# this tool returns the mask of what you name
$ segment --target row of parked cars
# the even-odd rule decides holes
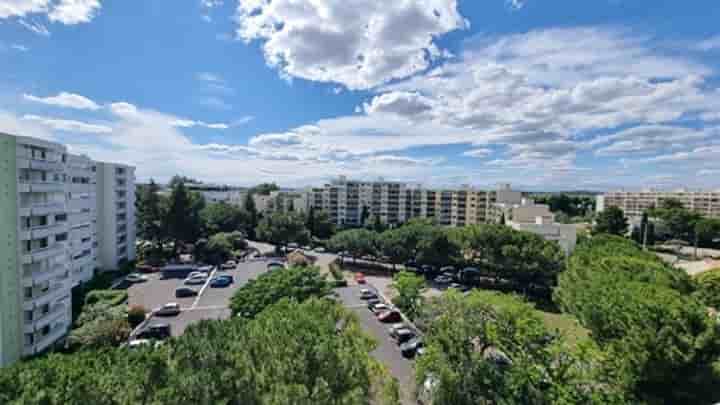
[[[414,262],[410,262],[405,265],[406,270],[425,277],[426,279],[431,280],[440,285],[444,285],[464,291],[470,290],[478,278],[482,277],[482,273],[479,269],[472,267],[468,267],[461,269],[457,269],[453,266],[445,266],[438,268],[431,265],[418,265]]]
[[[380,322],[392,324],[388,329],[388,333],[393,340],[399,345],[401,353],[404,357],[411,358],[424,353],[423,340],[411,326],[404,323],[401,313],[389,304],[382,301],[375,291],[368,289],[362,289],[360,293],[360,298],[366,301],[368,308],[377,318]]]

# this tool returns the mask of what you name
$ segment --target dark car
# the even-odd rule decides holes
[[[437,268],[434,266],[426,264],[421,267],[422,272],[428,280],[429,279],[433,279],[437,274]]]
[[[453,288],[458,290],[461,292],[465,292],[470,290],[472,288],[469,286],[457,283],[453,283],[449,285],[449,288]]]
[[[467,267],[462,270],[459,274],[459,279],[463,284],[476,285],[479,283],[483,275],[479,268],[471,267]]]
[[[187,287],[180,287],[175,290],[175,295],[177,298],[190,297],[196,296],[198,293],[197,291],[191,288]]]
[[[224,278],[229,280],[231,284],[234,283],[234,278],[232,275],[226,274],[220,274],[222,275],[218,275],[214,278]]]
[[[416,335],[414,331],[408,328],[402,328],[397,330],[396,330],[392,336],[396,341],[398,345],[402,345],[404,343],[413,339]]]
[[[378,298],[371,298],[366,301],[369,309],[375,305],[381,303],[382,301]]]
[[[273,262],[268,263],[266,267],[268,271],[269,270],[280,269],[284,269],[285,267],[285,265],[281,262],[275,261],[271,261]]]
[[[211,279],[209,284],[211,288],[222,288],[227,287],[232,283],[230,279],[226,277],[213,277],[215,278]]]
[[[400,313],[398,311],[394,310],[389,310],[391,311],[387,311],[376,313],[377,316],[380,321],[386,323],[397,323],[402,321],[402,317]]]
[[[160,340],[165,339],[171,336],[171,326],[166,323],[161,323],[159,324],[152,324],[148,326],[137,335],[135,339],[156,339]]]
[[[423,342],[421,338],[415,338],[402,344],[400,347],[401,352],[404,357],[411,358],[415,356],[417,352],[417,350],[423,347]]]

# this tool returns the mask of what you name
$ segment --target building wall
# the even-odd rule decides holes
[[[7,365],[19,359],[22,353],[21,312],[21,301],[19,263],[18,228],[18,216],[16,156],[16,137],[0,134],[0,367]]]
[[[135,176],[133,167],[119,164],[104,162],[96,162],[98,234],[98,265],[103,270],[115,270],[125,261],[134,260],[136,256],[135,197]]]
[[[98,264],[97,259],[97,190],[95,166],[95,162],[87,156],[75,155],[68,155],[66,168],[67,176],[67,196],[69,229],[69,243],[71,266],[71,272],[74,286],[91,279]]]
[[[689,191],[685,190],[671,191],[663,191],[648,190],[644,191],[623,191],[609,192],[597,197],[597,202],[596,209],[599,213],[607,207],[614,206],[623,210],[626,216],[633,218],[641,217],[643,212],[651,208],[660,206],[663,200],[672,199],[680,201],[686,209],[695,211],[702,215],[709,217],[720,218],[720,191]]]

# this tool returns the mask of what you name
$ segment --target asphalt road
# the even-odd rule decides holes
[[[174,292],[177,287],[183,285],[183,279],[160,279],[159,275],[153,274],[147,282],[134,284],[128,289],[129,305],[141,305],[150,310],[155,309],[169,302],[176,302],[180,304],[182,311],[179,315],[166,317],[154,316],[148,321],[147,325],[163,323],[171,324],[171,332],[173,336],[181,336],[188,326],[203,319],[227,319],[232,315],[229,306],[230,300],[236,290],[266,271],[268,261],[240,262],[236,269],[227,271],[216,271],[214,275],[229,274],[233,276],[235,281],[232,285],[222,288],[211,288],[208,283],[204,285],[190,286],[201,293],[196,297],[182,298],[176,298]]]
[[[350,287],[335,289],[344,306],[355,312],[361,325],[366,332],[376,339],[377,347],[371,354],[379,361],[387,367],[389,371],[399,382],[401,393],[401,400],[403,404],[415,404],[414,385],[414,374],[413,361],[403,357],[397,344],[389,336],[387,330],[389,324],[382,323],[376,319],[373,313],[369,311],[365,302],[359,298],[360,290],[364,288],[372,288],[372,286],[350,286]]]

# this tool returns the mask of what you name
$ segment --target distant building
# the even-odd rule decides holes
[[[686,209],[694,211],[704,216],[709,217],[720,218],[720,190],[712,191],[692,191],[684,189],[673,191],[660,191],[649,189],[640,191],[612,191],[596,197],[597,201],[596,208],[597,212],[601,212],[607,207],[613,206],[622,209],[626,216],[632,219],[639,218],[647,210],[661,205],[663,200],[673,199],[681,202]]]

